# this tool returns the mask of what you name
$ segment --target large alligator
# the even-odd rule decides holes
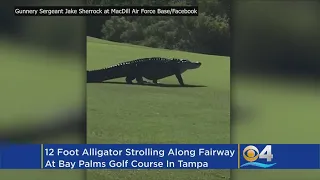
[[[126,62],[120,63],[116,65],[106,68],[91,71],[87,71],[87,83],[94,82],[101,82],[107,80],[125,77],[128,84],[131,84],[134,79],[140,84],[144,84],[145,82],[143,78],[154,81],[153,83],[157,84],[159,79],[162,79],[170,76],[175,75],[179,82],[182,87],[184,84],[181,74],[185,72],[186,70],[199,68],[202,64],[199,62],[192,62],[188,60],[184,59],[178,59],[174,58],[172,59],[156,57],[150,58],[144,58]]]

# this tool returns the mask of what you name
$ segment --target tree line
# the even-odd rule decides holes
[[[198,16],[148,16],[132,16],[122,17],[118,16],[104,17],[88,17],[87,22],[87,35],[100,38],[111,41],[128,43],[157,48],[172,49],[200,53],[226,56],[230,56],[231,49],[230,32],[230,0],[130,0],[87,0],[87,5],[121,6],[183,6],[196,5],[199,7]]]

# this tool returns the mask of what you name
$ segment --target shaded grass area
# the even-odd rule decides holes
[[[291,79],[285,79],[278,77],[270,77],[242,75],[238,75],[233,79],[232,88],[236,89],[232,92],[232,106],[235,105],[235,112],[232,111],[232,115],[236,114],[236,117],[232,119],[231,123],[232,127],[232,143],[241,143],[264,144],[268,143],[275,144],[319,144],[319,124],[320,126],[318,113],[320,105],[319,87],[319,83],[314,80],[302,80],[297,78]],[[319,179],[320,175],[320,171],[310,170],[253,170],[255,171],[234,170],[231,177],[236,180],[256,180],[258,176],[262,180],[293,180],[308,179],[312,180]]]
[[[83,81],[82,77],[83,73],[83,67],[77,60],[80,58],[71,54],[64,54],[30,46],[19,44],[11,40],[2,39],[0,42],[1,64],[0,69],[3,75],[0,76],[1,86],[0,134],[1,138],[8,138],[12,137],[24,139],[28,137],[21,137],[21,131],[27,131],[28,128],[33,133],[41,130],[42,127],[50,124],[61,123],[61,119],[54,121],[64,110],[71,108],[80,108],[83,104]],[[79,180],[85,175],[85,171],[59,170],[1,170],[0,175],[2,179],[11,179],[40,180],[44,179],[51,180],[59,179],[64,180]],[[82,134],[61,134],[48,138],[46,133],[40,140],[31,142],[35,143],[83,143]]]

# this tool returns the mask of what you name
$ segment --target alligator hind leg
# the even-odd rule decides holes
[[[127,76],[125,80],[126,80],[126,83],[131,84],[132,84],[132,81],[136,78],[129,76]]]
[[[140,76],[136,78],[137,83],[140,84],[144,84],[145,82],[142,77],[143,76]]]

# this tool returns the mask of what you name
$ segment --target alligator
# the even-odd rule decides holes
[[[182,59],[170,58],[172,59],[157,57],[150,58],[144,58],[126,62],[120,63],[116,65],[106,68],[88,71],[87,72],[87,82],[89,83],[98,82],[102,82],[108,80],[125,77],[126,79],[126,83],[131,84],[135,78],[138,84],[143,84],[147,82],[142,79],[145,78],[151,80],[154,84],[158,84],[158,80],[174,75],[175,75],[180,85],[184,86],[183,78],[182,78],[181,74],[190,69],[195,69],[201,66],[201,62],[192,62],[186,59]]]

